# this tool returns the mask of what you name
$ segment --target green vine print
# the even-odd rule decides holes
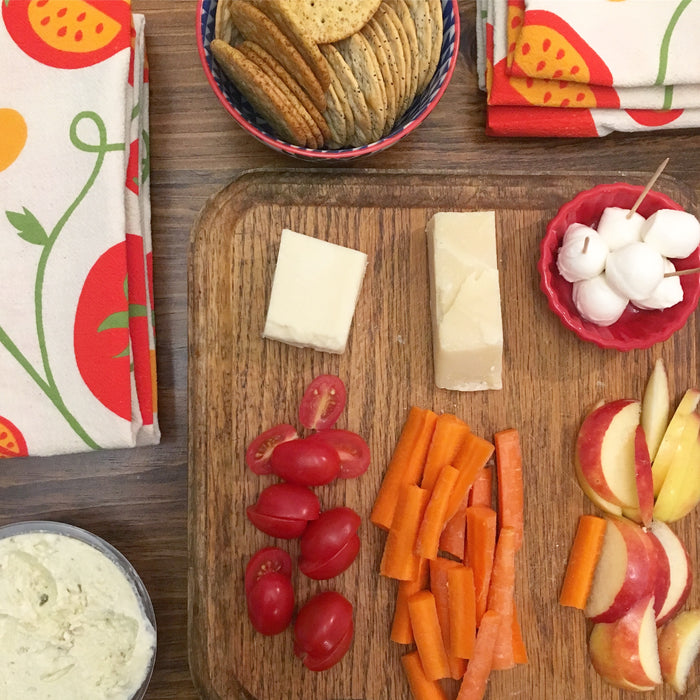
[[[125,143],[108,143],[105,124],[99,115],[90,111],[84,111],[76,115],[72,121],[69,132],[71,143],[80,151],[96,154],[96,160],[91,173],[82,189],[49,233],[25,206],[22,212],[5,211],[6,216],[11,225],[17,230],[18,236],[28,243],[42,248],[35,279],[34,290],[36,332],[40,349],[43,373],[31,363],[12,340],[4,329],[0,325],[0,342],[50,400],[73,430],[90,449],[97,449],[101,448],[91,437],[67,407],[60,393],[54,377],[46,344],[44,320],[44,283],[47,265],[56,242],[66,224],[94,184],[108,152],[125,150]],[[77,132],[79,123],[84,120],[92,122],[97,129],[98,143],[87,143],[80,138]]]
[[[663,85],[665,80],[668,66],[668,59],[671,37],[681,15],[688,6],[692,0],[682,0],[676,8],[664,33],[660,49],[658,74],[656,80],[656,85]],[[669,85],[665,87],[664,103],[661,109],[670,109],[673,98],[673,86]]]

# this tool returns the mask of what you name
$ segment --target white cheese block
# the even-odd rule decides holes
[[[427,229],[433,334],[433,351],[435,383],[442,388],[464,391],[501,389],[503,335],[495,231],[495,211],[482,212],[443,212],[435,214],[428,224]]]
[[[361,252],[285,229],[282,233],[263,337],[302,347],[311,347],[321,351],[336,353],[344,353],[367,262],[367,255]]]

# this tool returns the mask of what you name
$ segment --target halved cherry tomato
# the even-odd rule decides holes
[[[366,441],[358,434],[348,430],[338,429],[324,429],[310,435],[306,440],[319,440],[327,443],[335,449],[340,459],[339,478],[355,478],[365,473],[369,467],[370,459],[370,450]]]
[[[341,464],[339,456],[335,448],[326,442],[306,439],[297,439],[277,445],[270,456],[270,466],[273,473],[288,482],[306,486],[315,486],[329,483],[338,476]]]
[[[248,615],[253,627],[263,635],[277,635],[286,629],[291,621],[294,609],[294,595],[290,578],[281,573],[275,571],[264,575],[256,582],[246,596]]]
[[[299,407],[299,420],[304,427],[315,430],[330,428],[336,423],[345,406],[346,400],[346,387],[338,376],[325,374],[317,376],[306,388]]]
[[[298,436],[296,429],[292,426],[288,424],[279,424],[260,434],[251,442],[246,451],[245,457],[245,461],[248,467],[256,474],[271,474],[270,461],[270,457],[276,446],[287,441],[296,439]]]
[[[350,566],[359,552],[360,542],[357,531],[361,523],[359,515],[349,507],[339,507],[322,512],[318,519],[309,524],[301,537],[299,565],[300,569],[306,576],[318,580],[326,580],[339,574]]]
[[[302,659],[305,666],[313,671],[322,671],[336,664],[345,654],[351,645],[353,634],[353,609],[351,603],[342,595],[333,591],[325,591],[311,598],[299,611],[294,627],[294,653]]]
[[[269,535],[285,539],[292,539],[301,535],[307,526],[308,521],[317,519],[320,513],[320,504],[316,495],[308,488],[294,484],[284,483],[272,484],[261,492],[256,503],[247,508],[247,516],[254,526]]]
[[[283,549],[276,547],[265,547],[253,554],[248,563],[245,570],[245,590],[247,595],[254,585],[264,576],[270,573],[280,573],[289,578],[291,577],[292,565],[290,555]]]

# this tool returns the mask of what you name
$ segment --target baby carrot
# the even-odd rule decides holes
[[[573,607],[584,610],[588,598],[595,570],[601,551],[606,528],[606,521],[602,518],[589,515],[582,515],[579,520],[577,530],[571,550],[559,600],[560,605]]]
[[[487,600],[493,565],[496,542],[497,513],[492,509],[484,506],[472,506],[466,510],[467,528],[464,563],[472,568],[474,575],[476,595],[476,609],[477,623],[478,625],[487,607]]]
[[[516,550],[521,548],[523,536],[524,514],[524,503],[521,447],[518,431],[514,429],[509,429],[494,434],[496,456],[498,499],[498,507],[501,526],[514,529],[516,538]]]
[[[476,606],[473,570],[461,564],[447,571],[448,583],[450,654],[462,659],[470,659],[473,653],[476,631]]]
[[[401,657],[402,665],[406,674],[410,689],[413,696],[414,700],[448,700],[443,688],[437,680],[429,680],[426,676],[417,651],[413,651]]]
[[[459,473],[455,468],[446,464],[441,470],[433,489],[421,523],[416,542],[415,552],[418,556],[430,559],[435,559],[438,553],[440,536],[443,530],[445,514],[451,492]]]
[[[491,468],[487,466],[480,470],[475,480],[470,493],[470,506],[479,505],[492,507],[492,479],[493,473]]]
[[[427,559],[421,559],[419,564],[418,577],[414,580],[407,580],[399,581],[397,594],[395,611],[390,636],[391,640],[400,644],[412,644],[414,640],[413,632],[411,627],[408,609],[408,598],[415,593],[426,588],[428,584],[429,568]]]
[[[417,578],[419,565],[419,556],[415,554],[416,537],[430,496],[428,492],[414,484],[408,484],[403,487],[391,528],[387,536],[380,566],[380,573],[385,576],[401,580],[412,580]]]
[[[412,407],[409,414],[391,459],[371,512],[370,519],[374,524],[386,530],[390,529],[398,497],[404,484],[416,484],[420,481],[425,460],[437,419],[437,414],[429,410]]]
[[[501,616],[501,629],[498,635],[493,655],[493,668],[498,670],[510,668],[515,665],[513,652],[512,625],[513,606],[515,583],[515,559],[517,535],[515,529],[508,527],[502,527],[498,537],[491,579],[491,583],[489,587],[487,609],[496,611]]]
[[[494,648],[501,628],[501,619],[499,614],[491,610],[484,613],[475,641],[474,650],[463,679],[456,700],[483,700],[492,665]]]
[[[448,658],[443,643],[434,594],[427,590],[423,590],[416,593],[409,598],[408,607],[416,645],[425,674],[428,679],[434,681],[442,678],[446,678],[450,676]]]
[[[469,427],[463,421],[452,414],[440,414],[436,420],[435,428],[427,455],[421,483],[421,487],[432,491],[441,469],[447,465],[452,465],[459,450],[469,432]]]

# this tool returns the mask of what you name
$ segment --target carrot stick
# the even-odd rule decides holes
[[[560,605],[573,607],[584,610],[589,595],[594,573],[601,551],[606,528],[606,521],[602,518],[589,515],[582,515],[579,520],[577,530],[571,550],[559,600]]]
[[[473,653],[476,631],[476,604],[473,572],[471,568],[460,565],[448,571],[449,624],[450,654],[462,659],[470,659]]]
[[[475,480],[470,493],[470,501],[469,505],[480,505],[492,507],[492,487],[493,473],[491,468],[487,466],[481,469]]]
[[[421,523],[416,542],[415,552],[418,556],[430,559],[436,559],[438,552],[440,536],[443,530],[445,513],[450,495],[459,473],[455,468],[446,464],[441,470],[433,489]]]
[[[513,600],[512,629],[512,639],[514,660],[516,664],[528,664],[528,658],[526,649],[522,635],[522,631],[518,619],[516,603]]]
[[[400,644],[413,644],[414,637],[410,622],[408,610],[408,598],[415,593],[426,588],[427,588],[429,571],[428,560],[421,559],[419,565],[419,572],[417,578],[414,580],[399,581],[397,594],[395,611],[390,636],[391,640]]]
[[[402,665],[406,674],[411,692],[413,696],[414,700],[448,700],[445,692],[440,684],[437,680],[429,680],[426,676],[417,650],[401,656]]]
[[[437,419],[434,431],[426,459],[422,478],[421,487],[428,490],[432,490],[443,467],[447,465],[452,465],[459,450],[469,432],[467,424],[452,414],[441,414]]]
[[[427,590],[423,590],[416,593],[408,599],[408,607],[416,645],[426,677],[433,681],[443,678],[449,677],[449,664],[441,633],[434,594]]]
[[[439,544],[439,550],[449,553],[461,560],[464,556],[466,521],[466,509],[468,506],[468,496],[465,496],[459,509],[455,515],[448,521],[440,537]]]
[[[454,461],[453,465],[460,473],[451,498],[446,516],[448,520],[456,513],[462,500],[475,480],[482,467],[487,463],[494,451],[494,445],[473,433],[468,433]]]
[[[444,647],[448,657],[450,676],[454,679],[459,679],[463,676],[466,666],[463,659],[458,657],[451,653],[450,626],[450,598],[448,576],[450,570],[460,566],[459,562],[439,557],[430,561],[430,589],[435,598],[436,606]]]
[[[496,641],[501,629],[501,619],[499,614],[494,611],[487,611],[482,619],[475,641],[474,650],[458,693],[456,700],[483,700],[492,665],[493,655]]]
[[[418,577],[419,558],[415,553],[416,537],[431,494],[414,484],[408,484],[403,487],[392,524],[386,540],[380,567],[380,573],[387,577],[402,580],[414,580]]]
[[[515,579],[515,557],[517,546],[517,535],[515,529],[508,527],[502,527],[498,538],[488,596],[488,610],[493,610],[501,616],[501,627],[494,650],[493,659],[493,669],[501,669],[511,668],[515,665],[512,641],[512,622]]]
[[[514,429],[509,429],[504,431],[498,432],[494,435],[496,458],[499,514],[501,526],[515,529],[516,538],[516,549],[521,549],[523,534],[524,515],[523,511],[524,505],[522,465],[522,456],[518,431]]]
[[[429,410],[412,407],[394,451],[373,507],[370,518],[375,525],[386,530],[390,529],[397,501],[402,485],[411,483],[417,484],[421,477],[425,459],[435,426],[437,415]]]
[[[465,563],[472,568],[474,576],[476,595],[476,609],[477,625],[479,624],[486,609],[496,544],[496,536],[497,514],[493,509],[483,506],[472,506],[466,510],[467,528],[465,555]]]

